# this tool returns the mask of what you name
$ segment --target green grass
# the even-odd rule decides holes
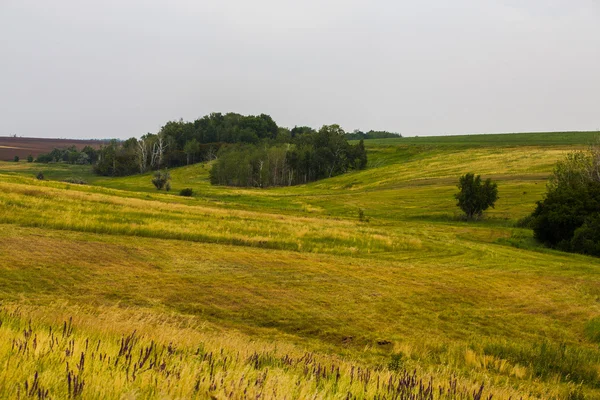
[[[146,378],[133,382],[127,371],[96,360],[82,373],[86,380],[85,394],[90,397],[241,397],[245,388],[247,395],[280,398],[279,386],[293,398],[344,398],[349,391],[360,399],[383,395],[381,382],[406,369],[447,388],[455,374],[463,391],[439,398],[467,398],[484,383],[486,393],[498,398],[563,398],[580,393],[590,398],[600,397],[598,322],[600,315],[600,259],[545,249],[536,244],[529,230],[516,227],[517,221],[530,213],[545,191],[545,184],[555,162],[567,152],[585,145],[592,133],[528,134],[483,137],[417,138],[367,141],[370,168],[302,186],[264,189],[214,187],[208,183],[208,165],[200,164],[171,170],[173,192],[156,192],[149,174],[120,178],[94,177],[87,166],[45,165],[47,181],[36,180],[37,164],[0,162],[0,301],[7,310],[0,314],[0,366],[0,397],[16,397],[39,371],[39,384],[59,398],[67,397],[65,359],[50,353],[47,330],[74,315],[77,355],[88,337],[108,343],[102,352],[116,356],[121,335],[142,334],[136,353],[155,342],[166,348],[170,340],[181,352],[164,360],[178,365],[179,377],[165,377],[161,371],[147,371]],[[471,171],[497,180],[501,199],[482,221],[467,223],[460,218],[453,196],[459,175]],[[30,318],[39,337],[40,349],[28,355],[6,345],[23,338]],[[195,356],[199,343],[227,366],[226,356],[236,360],[215,380],[207,360]],[[342,370],[339,383],[331,373],[318,380],[313,370],[324,365]],[[307,350],[319,360],[303,366],[298,361]],[[69,177],[81,177],[91,185],[78,185],[59,182]],[[357,368],[370,374],[369,382],[355,380]],[[193,187],[194,197],[177,196],[180,189]],[[370,222],[360,222],[357,209],[361,208]],[[68,364],[76,374],[77,359]],[[69,341],[59,344],[63,353]]]

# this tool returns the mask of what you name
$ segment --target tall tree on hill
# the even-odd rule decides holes
[[[458,187],[460,191],[454,196],[458,201],[457,205],[463,210],[468,220],[481,218],[484,211],[490,207],[493,207],[498,198],[498,193],[497,184],[488,178],[483,184],[480,175],[475,176],[473,173],[468,173],[460,177]]]

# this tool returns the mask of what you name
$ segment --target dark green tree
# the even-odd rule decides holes
[[[17,156],[14,156],[14,162],[19,162],[20,159],[19,156],[15,155]]]
[[[32,155],[30,154],[27,158],[27,162],[33,162],[34,159]]]
[[[493,207],[498,198],[498,193],[497,184],[488,178],[483,184],[480,175],[475,176],[473,173],[468,173],[460,177],[458,187],[460,192],[454,195],[457,200],[457,205],[465,214],[467,219],[477,219],[481,217],[484,211],[490,207]]]

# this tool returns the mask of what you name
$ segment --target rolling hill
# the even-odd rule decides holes
[[[492,135],[367,140],[369,168],[301,186],[263,189],[216,187],[208,183],[209,164],[198,164],[172,170],[172,192],[156,192],[148,174],[115,178],[93,176],[89,166],[1,162],[0,170],[0,397],[83,398],[412,398],[458,399],[509,398],[600,398],[600,259],[545,249],[534,241],[530,230],[517,227],[517,220],[528,215],[544,194],[546,181],[555,163],[568,152],[592,142],[598,132]],[[484,220],[467,223],[461,219],[453,197],[459,175],[472,171],[498,181],[500,199]],[[71,176],[87,181],[84,186],[61,181]],[[190,187],[196,194],[191,198],[179,196],[179,190]],[[47,180],[34,179],[41,170]]]

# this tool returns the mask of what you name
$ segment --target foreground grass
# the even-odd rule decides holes
[[[568,142],[536,143],[530,135],[525,145],[504,145],[465,142],[450,144],[387,142],[369,144],[371,168],[304,186],[264,190],[215,187],[208,185],[208,165],[198,165],[172,170],[174,191],[191,186],[197,194],[192,199],[152,190],[148,174],[116,179],[88,176],[89,186],[59,182],[71,176],[86,177],[84,167],[57,164],[44,174],[52,181],[34,180],[37,164],[0,163],[0,300],[5,306],[0,315],[0,362],[8,366],[0,374],[0,397],[23,397],[37,375],[37,387],[60,399],[69,395],[68,376],[85,380],[84,398],[214,397],[336,398],[394,398],[387,383],[412,370],[426,387],[433,377],[436,398],[473,398],[484,383],[483,396],[537,398],[600,397],[600,354],[597,341],[600,291],[599,260],[542,249],[532,239],[531,232],[513,227],[517,219],[527,215],[545,191],[545,181],[555,161],[572,148]],[[470,170],[498,180],[501,198],[486,220],[468,224],[460,220],[452,197],[457,176]],[[73,333],[63,337],[57,333],[73,315]],[[120,353],[122,337],[131,337],[130,357]],[[423,388],[404,386],[405,398]],[[358,221],[357,209],[362,208],[370,222]],[[586,137],[569,135],[568,139],[579,146]],[[50,345],[50,326],[60,344]],[[455,375],[457,389],[448,393]],[[152,355],[137,369],[146,352]],[[100,349],[91,348],[100,339]]]
[[[485,383],[479,386],[466,384],[455,377],[439,382],[428,376],[419,376],[416,371],[407,371],[398,364],[377,368],[348,362],[338,358],[300,351],[292,346],[253,341],[236,334],[217,335],[189,319],[159,318],[151,314],[110,309],[91,318],[77,309],[70,309],[77,315],[58,322],[64,311],[54,310],[52,319],[41,317],[38,312],[6,306],[0,312],[0,365],[4,366],[0,378],[0,397],[5,398],[86,398],[95,399],[142,398],[286,398],[295,399],[318,398],[382,398],[481,399],[491,399],[493,395],[485,393]],[[506,389],[498,393],[509,394],[511,390]]]

